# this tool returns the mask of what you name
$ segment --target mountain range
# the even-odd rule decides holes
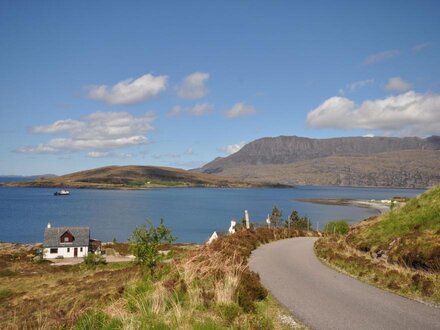
[[[409,137],[345,137],[325,139],[317,139],[294,136],[279,136],[262,138],[246,144],[241,150],[227,157],[220,157],[194,171],[230,177],[248,181],[266,181],[284,184],[299,184],[357,186],[416,187],[424,188],[440,184],[440,136],[432,136],[427,138]]]

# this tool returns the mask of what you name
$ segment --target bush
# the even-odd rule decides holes
[[[284,221],[284,227],[299,230],[308,230],[312,229],[311,226],[310,220],[307,216],[303,217],[300,217],[298,212],[294,208],[288,218]]]
[[[346,220],[336,220],[327,223],[324,228],[324,233],[335,234],[344,235],[348,233],[349,229],[349,225]]]
[[[245,312],[253,312],[255,309],[254,302],[263,300],[268,296],[268,292],[262,285],[259,278],[258,274],[250,271],[245,271],[242,275],[238,289],[238,300],[240,307],[242,307]]]
[[[105,258],[101,255],[96,254],[92,253],[89,253],[88,255],[84,257],[84,264],[88,267],[93,267],[100,264],[106,264],[106,262]]]

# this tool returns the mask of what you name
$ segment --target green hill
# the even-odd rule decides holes
[[[388,262],[396,263],[409,266],[413,268],[440,271],[440,185],[415,198],[410,200],[402,207],[398,207],[381,217],[375,220],[367,222],[353,229],[347,240],[351,245],[362,251],[369,252],[376,255],[386,255],[388,258]]]
[[[251,183],[238,179],[216,176],[209,174],[192,172],[181,169],[167,167],[145,166],[109,166],[78,172],[57,177],[43,178],[34,181],[26,182],[17,182],[5,183],[5,185],[10,186],[41,187],[60,187],[83,188],[110,189],[138,189],[160,187],[250,187],[273,186],[281,186],[268,183]]]
[[[347,235],[328,235],[318,240],[315,245],[315,252],[321,260],[340,271],[348,274],[368,283],[404,296],[431,303],[440,307],[440,186],[436,186],[418,197],[409,200],[403,205],[394,207],[389,213],[367,219],[352,227]]]

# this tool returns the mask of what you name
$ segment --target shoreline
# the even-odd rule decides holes
[[[365,208],[369,208],[375,210],[380,214],[384,214],[390,210],[390,206],[385,203],[378,201],[361,200],[351,199],[328,199],[310,198],[308,199],[294,199],[297,201],[308,203],[325,205],[342,206],[353,206]]]
[[[295,188],[295,186],[273,183],[253,183],[235,184],[233,183],[224,185],[198,184],[161,185],[157,184],[148,186],[140,186],[140,187],[125,185],[113,185],[91,184],[84,184],[78,185],[70,183],[62,184],[57,183],[53,184],[40,183],[36,184],[33,182],[28,183],[26,182],[8,182],[6,183],[0,182],[0,187],[19,188],[52,188],[57,189],[61,188],[72,189],[84,189],[107,190],[144,190],[168,188],[245,188],[277,188],[281,189],[290,188]]]

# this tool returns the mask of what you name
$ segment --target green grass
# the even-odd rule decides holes
[[[403,207],[395,209],[382,217],[382,220],[370,226],[358,234],[354,242],[365,242],[371,247],[377,247],[384,248],[395,239],[416,233],[420,234],[425,233],[440,235],[440,185],[415,198],[411,199]]]
[[[122,329],[122,323],[120,320],[111,318],[111,317],[101,311],[92,310],[85,313],[80,317],[75,326],[75,329],[80,330],[107,330]]]
[[[324,230],[325,233],[335,234],[339,234],[344,235],[348,233],[349,229],[349,225],[347,221],[345,220],[337,220],[329,222],[325,225]]]
[[[389,262],[418,269],[440,272],[440,185],[409,201],[404,206],[395,208],[390,212],[384,215],[377,220],[368,222],[353,229],[351,233],[347,238],[347,242],[361,251],[381,254],[385,253]]]

